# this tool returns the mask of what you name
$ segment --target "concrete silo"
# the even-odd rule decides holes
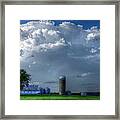
[[[64,76],[60,76],[59,79],[59,93],[60,95],[64,95],[66,90],[66,77]]]

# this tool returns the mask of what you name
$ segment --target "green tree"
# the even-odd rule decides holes
[[[23,69],[21,69],[20,72],[20,90],[24,90],[23,89],[24,86],[28,86],[31,79],[31,75],[30,75]]]

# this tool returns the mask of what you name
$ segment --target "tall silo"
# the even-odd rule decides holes
[[[66,90],[66,77],[64,76],[60,76],[59,79],[59,93],[60,95],[64,95]]]

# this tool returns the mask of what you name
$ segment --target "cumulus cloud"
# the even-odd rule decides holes
[[[82,73],[81,76],[82,77],[83,77],[87,76],[91,74],[90,72],[86,73]]]
[[[87,35],[86,39],[87,41],[94,40],[100,40],[100,32],[98,28],[96,27],[98,26],[95,26],[91,27],[91,28],[87,30],[89,34]]]
[[[95,77],[95,75],[98,76],[99,70],[99,63],[100,33],[99,29],[95,26],[94,26],[89,29],[85,30],[82,25],[77,25],[71,22],[63,22],[59,25],[55,25],[55,22],[48,20],[42,20],[40,21],[31,21],[20,25],[20,52],[21,68],[28,70],[30,74],[31,73],[33,82],[34,81],[42,81],[47,82],[55,80],[57,81],[57,79],[62,73],[62,75],[66,75],[69,79],[71,81],[70,79],[75,79],[70,77],[71,74],[81,74],[81,77],[86,78],[90,79],[86,76],[91,76],[91,83],[93,81],[99,84],[99,78]],[[51,86],[51,87],[53,91],[57,91],[58,89],[57,90],[58,85],[56,83],[56,86]],[[94,76],[93,76],[89,73],[94,73]],[[77,84],[80,81],[78,80]],[[45,85],[47,88],[46,84]]]
[[[88,33],[86,40],[90,41],[88,40],[94,40],[98,39],[100,35],[98,34],[100,33],[90,33],[89,35]]]
[[[61,28],[70,30],[74,29],[78,28],[76,29],[80,28],[73,23],[69,22],[64,22],[58,26],[62,27]]]
[[[97,50],[93,48],[89,51],[92,53],[96,53],[97,51]]]

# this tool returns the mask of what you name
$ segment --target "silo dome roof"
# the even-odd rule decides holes
[[[61,76],[60,75],[59,80],[65,80],[67,78],[65,76]]]

